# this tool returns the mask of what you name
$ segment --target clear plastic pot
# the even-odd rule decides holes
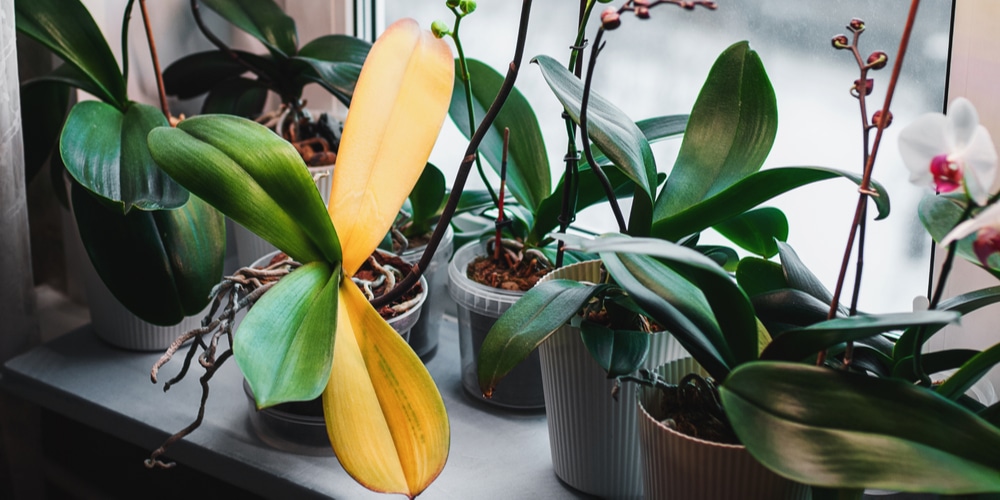
[[[410,332],[408,341],[415,353],[426,362],[433,357],[437,350],[440,324],[447,304],[451,299],[447,291],[448,276],[445,269],[453,253],[453,245],[454,232],[449,225],[428,267],[423,274],[427,284],[427,301],[424,306],[418,320]],[[409,264],[415,264],[421,259],[426,244],[401,253],[401,258]]]

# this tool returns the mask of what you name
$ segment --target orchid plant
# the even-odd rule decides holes
[[[850,253],[863,251],[855,243],[870,202],[879,206],[879,217],[888,216],[888,195],[870,179],[882,133],[891,121],[889,107],[919,0],[913,1],[884,107],[870,116],[864,103],[871,84],[867,73],[887,66],[888,56],[880,51],[862,58],[857,45],[866,25],[855,19],[848,26],[854,41],[844,34],[833,38],[833,47],[853,52],[861,74],[851,93],[859,100],[865,127],[865,171],[857,178],[860,194],[839,283],[831,294],[786,244],[766,238],[774,252],[742,259],[733,271],[682,243],[707,227],[741,216],[739,227],[760,227],[746,210],[763,200],[758,192],[792,180],[777,169],[727,172],[726,168],[751,168],[731,151],[757,152],[747,158],[764,158],[770,146],[762,134],[736,134],[759,141],[745,144],[715,135],[724,127],[698,130],[702,116],[717,122],[725,106],[710,106],[713,99],[732,97],[733,88],[713,92],[713,74],[725,67],[721,56],[693,109],[678,159],[663,191],[649,210],[652,226],[620,223],[621,232],[591,239],[557,233],[569,248],[599,255],[607,275],[599,284],[554,279],[533,289],[499,319],[480,352],[479,379],[485,395],[516,364],[566,321],[581,327],[581,338],[610,376],[629,376],[645,357],[649,319],[671,333],[718,383],[722,410],[742,443],[765,466],[786,477],[817,487],[816,493],[838,488],[858,498],[863,488],[954,494],[1000,491],[1000,405],[984,406],[964,393],[1000,360],[1000,345],[981,352],[961,349],[922,354],[926,339],[967,313],[1000,300],[1000,286],[942,300],[942,289],[956,252],[1000,275],[990,264],[1000,233],[1000,209],[995,208],[996,151],[968,102],[955,101],[950,114],[923,118],[901,135],[903,157],[917,180],[950,194],[926,198],[919,211],[930,234],[948,247],[948,255],[928,311],[870,315],[857,312],[857,288],[849,308],[839,304]],[[585,128],[588,86],[575,81],[575,92],[556,92],[571,115]],[[578,311],[620,311],[647,319],[623,325],[592,325]],[[626,2],[622,8],[605,11],[603,29],[618,28],[626,11],[649,17],[650,2]],[[721,220],[702,221],[708,204],[723,199],[733,212]],[[750,123],[760,123],[767,115],[765,106],[738,115]],[[722,155],[719,169],[681,171]],[[934,382],[929,374],[958,369],[942,381]],[[623,150],[641,141],[609,141]],[[752,66],[744,64],[739,76],[752,79]],[[727,78],[737,88],[746,88],[746,80]],[[606,146],[592,133],[587,136],[602,149]],[[763,258],[779,254],[780,264]],[[744,131],[755,130],[745,122],[738,122]],[[757,228],[751,234],[768,234]]]
[[[294,148],[264,127],[246,119],[224,115],[205,115],[184,120],[176,128],[160,127],[149,133],[148,145],[155,161],[181,184],[303,264],[265,293],[243,320],[232,341],[234,356],[260,407],[322,397],[330,442],[343,468],[362,485],[376,491],[416,496],[441,472],[449,451],[449,427],[443,400],[423,363],[376,311],[350,279],[385,236],[424,167],[445,116],[451,94],[453,65],[449,47],[409,19],[390,25],[373,46],[359,77],[345,126],[328,211]]]

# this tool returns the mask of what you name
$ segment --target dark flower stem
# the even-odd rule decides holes
[[[523,0],[518,34],[514,56],[509,66],[508,71],[500,90],[470,141],[463,160],[459,168],[449,197],[440,219],[419,262],[413,266],[413,271],[393,289],[372,301],[372,305],[377,308],[398,298],[417,282],[424,271],[429,265],[457,208],[460,197],[475,159],[475,153],[495,119],[501,108],[513,89],[523,57],[532,0]]]
[[[160,104],[162,112],[169,121],[171,118],[164,85],[153,34],[145,0],[139,0],[140,8],[143,20],[149,48],[156,78]]]
[[[875,124],[876,133],[872,147],[866,161],[862,181],[859,188],[859,196],[856,208],[835,289],[828,314],[828,319],[834,318],[838,307],[850,261],[851,254],[854,248],[855,238],[861,228],[861,221],[865,214],[867,206],[867,197],[873,195],[871,188],[871,176],[885,126],[889,121],[884,118]],[[896,57],[881,113],[881,117],[888,117],[891,103],[899,77],[907,48],[911,37],[920,0],[911,0],[909,12]],[[826,359],[825,349],[817,357],[817,365],[822,365]],[[854,283],[854,294],[858,295],[861,285],[860,279]]]

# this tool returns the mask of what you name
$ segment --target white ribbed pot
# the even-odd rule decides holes
[[[633,384],[622,384],[617,399],[612,397],[613,382],[593,358],[582,342],[578,328],[564,325],[539,346],[539,350],[553,468],[557,476],[575,489],[600,497],[629,499],[640,498],[643,492]],[[687,354],[668,333],[653,335],[645,367],[652,368]],[[541,279],[539,283],[553,279],[566,279],[595,283],[600,280],[601,262],[596,260],[576,264],[557,269]]]
[[[257,410],[253,394],[248,383],[244,380],[243,386],[248,402],[251,427],[262,441],[274,448],[284,451],[303,455],[322,456],[334,455],[329,441],[320,397],[313,400],[281,404],[261,410]],[[422,275],[420,281],[423,291],[416,305],[403,314],[386,320],[389,325],[406,340],[420,317],[428,296],[428,283]],[[249,267],[264,267],[278,252],[274,251],[253,262]]]
[[[642,466],[646,498],[651,500],[660,499],[719,500],[766,499],[808,499],[812,495],[809,487],[779,476],[764,467],[741,445],[720,444],[688,436],[667,427],[652,417],[645,409],[656,405],[663,392],[644,387],[638,391],[639,427],[643,462]],[[657,369],[668,383],[676,383],[688,373],[705,374],[691,357],[670,362]]]
[[[411,330],[408,342],[418,356],[426,362],[432,358],[436,352],[438,346],[440,325],[447,302],[451,299],[447,291],[448,279],[446,268],[453,254],[453,247],[454,231],[449,225],[428,267],[422,274],[427,283],[427,299],[419,318]],[[400,256],[403,260],[412,265],[417,263],[422,257],[426,244],[403,252]]]
[[[233,228],[237,258],[239,263],[253,262],[260,258],[277,250],[273,245],[239,224],[234,222],[229,226]],[[331,191],[334,165],[325,165],[327,166],[307,167],[310,174],[313,178],[325,205],[328,205]]]
[[[476,399],[497,406],[514,409],[542,409],[545,405],[543,394],[539,356],[537,351],[533,352],[523,361],[508,373],[495,389],[491,398],[484,398],[478,383],[478,355],[486,335],[501,315],[525,293],[500,289],[483,285],[468,278],[466,273],[467,267],[476,257],[487,254],[482,242],[472,241],[457,250],[448,268],[449,290],[457,305],[462,384],[466,391]]]

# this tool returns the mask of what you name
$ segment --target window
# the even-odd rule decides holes
[[[881,107],[909,4],[898,2],[740,2],[720,0],[718,11],[657,8],[650,20],[640,21],[626,15],[622,28],[605,36],[608,42],[595,76],[594,88],[636,120],[659,115],[688,113],[715,57],[728,45],[746,38],[761,56],[775,88],[779,107],[779,135],[765,167],[800,165],[826,166],[856,172],[862,171],[862,146],[858,104],[848,93],[859,72],[849,52],[833,50],[829,41],[855,16],[866,21],[868,28],[860,43],[863,55],[881,49],[890,55],[890,66],[872,74],[876,85],[869,99],[869,113]],[[922,113],[943,109],[949,48],[951,4],[924,1],[893,103],[895,125],[886,130],[873,177],[887,187],[893,207],[890,219],[869,224],[861,310],[877,312],[910,310],[913,296],[925,294],[930,243],[915,213],[922,191],[909,184],[896,147],[898,131]],[[856,188],[844,180],[816,183],[767,204],[783,208],[790,221],[789,243],[832,290],[857,199]],[[476,12],[463,21],[461,34],[466,54],[502,70],[512,58],[520,2],[481,2]],[[534,2],[525,60],[542,53],[567,61],[577,15],[576,2]],[[561,108],[536,69],[529,65],[522,69],[517,84],[536,110],[550,152],[554,181],[558,178],[566,140],[559,117]],[[452,24],[453,18],[442,0],[385,0],[385,21],[411,16],[426,27],[437,18]],[[453,178],[467,141],[448,123],[430,160]],[[607,230],[614,228],[609,209],[604,206],[590,209],[577,221],[590,229]],[[671,167],[679,140],[654,145],[659,170],[664,173]]]

